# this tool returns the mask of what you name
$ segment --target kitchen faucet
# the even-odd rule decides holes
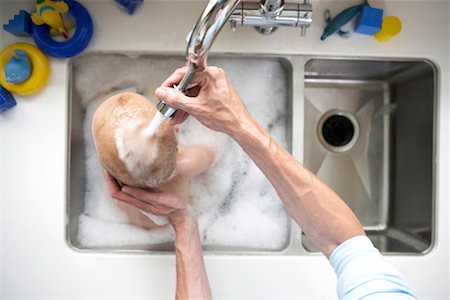
[[[235,30],[237,25],[250,25],[255,27],[258,32],[268,35],[275,31],[280,26],[301,27],[300,34],[303,37],[306,33],[306,29],[312,24],[312,7],[308,0],[301,4],[297,3],[284,4],[284,0],[263,0],[259,3],[255,2],[249,2],[238,0],[210,0],[201,15],[190,34],[188,38],[187,53],[187,71],[179,84],[173,87],[184,93],[185,93],[195,73],[203,70],[206,66],[207,53],[214,40],[226,22],[229,21],[233,30]],[[161,101],[157,105],[158,109],[167,119],[177,110]]]

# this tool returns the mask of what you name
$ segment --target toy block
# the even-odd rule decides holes
[[[16,36],[21,37],[27,37],[31,36],[32,27],[31,26],[31,17],[29,13],[24,10],[20,10],[19,14],[15,15],[8,23],[3,25],[3,29]]]
[[[16,102],[12,94],[0,85],[0,114],[10,109],[16,105]]]
[[[120,6],[121,8],[131,15],[134,14],[135,11],[138,6],[142,4],[143,0],[115,0]]]
[[[375,8],[365,5],[362,10],[359,19],[355,28],[355,32],[368,35],[373,35],[380,30],[382,22],[383,13],[382,9]]]

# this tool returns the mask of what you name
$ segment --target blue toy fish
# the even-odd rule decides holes
[[[333,19],[329,16],[329,11],[325,17],[328,24],[325,28],[323,33],[320,39],[323,40],[337,31],[341,36],[347,34],[339,29],[347,23],[362,10],[365,5],[368,5],[366,1],[365,3],[353,6],[346,9],[340,13]],[[326,11],[325,14],[326,15]]]
[[[21,83],[27,80],[31,73],[31,63],[25,51],[21,50],[15,50],[15,52],[18,57],[12,56],[10,60],[6,63],[5,68],[5,75],[7,83],[15,83],[13,84]]]

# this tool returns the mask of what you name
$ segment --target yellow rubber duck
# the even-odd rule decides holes
[[[32,20],[34,24],[39,25],[46,24],[52,28],[50,32],[53,36],[58,33],[62,35],[67,40],[69,36],[68,31],[64,23],[63,18],[63,14],[67,13],[69,9],[68,5],[63,1],[41,0],[36,0],[36,12],[32,16]]]

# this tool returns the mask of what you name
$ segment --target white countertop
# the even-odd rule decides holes
[[[66,244],[65,228],[66,216],[66,164],[68,109],[68,60],[51,59],[52,72],[48,85],[39,93],[26,97],[15,96],[19,105],[0,117],[0,158],[1,268],[0,291],[1,299],[21,298],[70,299],[116,298],[173,298],[175,286],[175,260],[173,255],[93,253],[80,253],[73,250]],[[321,43],[319,39],[323,29],[322,10],[328,7],[334,12],[358,2],[317,1],[312,3],[315,13],[313,25],[307,32],[307,38],[300,38],[298,30],[290,28],[281,28],[271,36],[258,35],[253,28],[238,28],[235,33],[224,28],[212,48],[212,52],[296,54],[378,57],[400,57],[429,58],[439,67],[438,110],[436,216],[436,245],[432,251],[423,256],[389,256],[385,258],[403,273],[421,299],[449,298],[449,218],[450,122],[449,69],[450,41],[449,28],[450,6],[448,1],[370,1],[373,6],[385,9],[385,15],[396,15],[403,23],[403,32],[388,43],[378,43],[371,37],[355,34],[349,40],[333,36]],[[209,278],[215,298],[335,298],[335,275],[324,256],[232,256],[207,254],[205,258]],[[186,35],[198,17],[204,4],[200,1],[146,1],[136,15],[128,16],[120,11],[109,1],[82,1],[93,16],[95,24],[95,36],[88,50],[167,52],[184,52]],[[32,1],[0,0],[0,18],[2,25],[21,8],[32,9]],[[0,48],[15,41],[33,41],[30,39],[19,39],[1,30]]]

